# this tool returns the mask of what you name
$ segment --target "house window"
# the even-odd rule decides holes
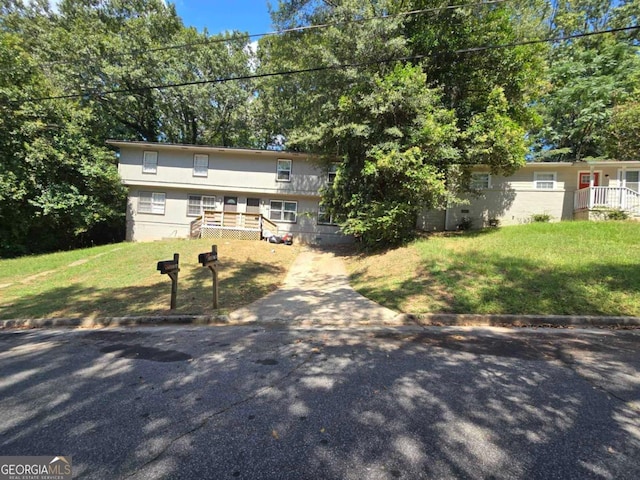
[[[144,151],[143,154],[143,159],[142,172],[148,174],[157,174],[157,165],[158,153],[151,151]]]
[[[290,160],[279,159],[277,162],[277,181],[282,181],[289,182],[291,179],[292,161]]]
[[[317,225],[337,225],[333,218],[333,216],[328,213],[325,206],[320,203],[318,206],[318,210]]]
[[[139,192],[138,207],[138,213],[165,215],[165,205],[166,195],[165,193],[151,192]]]
[[[622,177],[625,181],[625,186],[628,188],[637,192],[640,192],[640,171],[636,170],[628,170],[623,172],[622,173],[623,177]]]
[[[556,172],[534,172],[534,188],[542,190],[551,190],[555,189],[556,179]]]
[[[481,190],[490,188],[490,173],[472,173],[471,178],[470,187],[475,190]]]
[[[253,213],[257,214],[260,213],[260,199],[258,198],[247,198],[246,208],[246,212],[249,213]]]
[[[204,210],[210,211],[215,210],[215,196],[188,195],[188,203],[187,216],[197,216],[201,215]]]
[[[193,172],[193,176],[202,177],[208,177],[209,160],[208,155],[200,154],[194,154]]]
[[[339,165],[337,164],[332,164],[329,166],[328,173],[328,183],[332,185],[336,177]]]
[[[293,202],[283,201],[278,200],[276,201],[270,201],[270,212],[269,216],[270,220],[292,223],[295,223],[297,219],[297,202]]]

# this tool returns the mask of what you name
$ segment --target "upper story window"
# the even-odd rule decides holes
[[[138,205],[138,213],[165,215],[165,208],[166,194],[158,192],[139,192]]]
[[[492,176],[488,173],[481,173],[477,172],[471,174],[471,178],[470,187],[473,189],[478,190],[489,189],[491,184],[490,181]]]
[[[158,152],[150,151],[143,151],[143,159],[142,172],[148,174],[156,174],[157,172],[158,156]]]
[[[334,182],[336,177],[339,165],[334,163],[329,166],[328,173],[328,183],[331,184]]]
[[[556,188],[556,172],[534,172],[534,188],[544,190],[552,190]]]
[[[193,176],[204,177],[208,177],[209,159],[208,155],[202,154],[194,154],[193,172]]]
[[[277,200],[270,202],[270,210],[269,219],[282,222],[295,223],[297,219],[297,202],[292,202]]]
[[[289,182],[291,179],[292,161],[285,159],[277,159],[277,181]]]

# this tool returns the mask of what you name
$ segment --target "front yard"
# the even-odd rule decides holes
[[[298,251],[298,246],[275,245],[256,241],[173,240],[149,243],[121,243],[80,250],[0,261],[0,270],[3,274],[0,284],[0,319],[54,317],[86,317],[121,316],[169,313],[171,280],[155,270],[158,261],[172,259],[174,253],[180,253],[180,271],[176,314],[206,314],[212,312],[212,274],[197,262],[198,253],[209,251],[212,243],[218,243],[220,286],[220,306],[223,311],[229,311],[258,299],[278,287]]]
[[[533,224],[467,233],[434,234],[403,247],[378,254],[346,257],[352,284],[360,293],[390,308],[410,313],[431,313],[442,312],[465,313],[623,315],[640,316],[640,222],[563,222],[550,224]]]

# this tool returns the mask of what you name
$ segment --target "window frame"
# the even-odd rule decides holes
[[[166,211],[166,192],[139,191],[138,193],[137,214],[165,215]],[[161,206],[161,211],[154,211],[154,207],[158,207],[156,206]],[[148,201],[145,199],[143,203],[143,195],[146,197],[148,194]],[[148,211],[146,208],[147,202],[149,206]],[[159,198],[161,197],[161,204]],[[145,206],[143,210],[143,205]]]
[[[290,182],[292,174],[292,159],[277,159],[276,164],[276,182]],[[280,178],[280,174],[284,172],[288,173],[286,179]],[[281,162],[285,162],[288,163],[288,168],[281,168]]]
[[[333,184],[335,180],[339,166],[341,166],[337,163],[333,163],[329,165],[327,173],[327,181],[329,185]]]
[[[625,170],[620,169],[618,175],[618,183],[620,187],[624,186],[632,190],[634,189],[627,186],[628,183],[635,184],[637,185],[638,190],[633,190],[640,192],[640,169],[636,168],[623,169]],[[633,172],[638,174],[638,182],[629,182],[626,177],[629,172]]]
[[[320,220],[322,214],[327,215],[326,212],[322,212],[325,208],[323,204],[319,202],[318,207],[317,216],[316,221],[317,225],[330,226],[335,226],[339,225],[334,221],[333,215],[328,215],[328,221],[324,222]]]
[[[492,180],[490,172],[472,172],[469,187],[475,190],[486,190],[490,189],[492,185],[491,180]],[[484,180],[482,186],[478,186],[477,177],[481,176],[486,177],[486,187]]]
[[[193,177],[200,177],[207,178],[209,169],[209,154],[194,154],[193,161],[193,168],[192,173]],[[206,167],[203,161],[201,165],[198,165],[198,161],[206,160]],[[198,168],[202,169],[204,167],[204,171],[198,170]]]
[[[556,190],[557,186],[557,172],[548,172],[543,171],[539,172],[534,172],[533,182],[533,186],[535,190],[542,190],[547,191],[552,190]],[[554,178],[551,180],[544,179],[544,180],[539,179],[539,175],[550,175]],[[551,188],[543,188],[539,186],[542,183],[548,183],[551,182]]]
[[[143,151],[142,168],[142,174],[149,174],[153,175],[157,174],[158,164],[158,151]],[[148,162],[148,156],[152,156],[154,157],[152,162]]]
[[[289,223],[293,224],[297,223],[298,201],[276,200],[270,200],[269,207],[269,220],[276,222],[285,223]],[[285,220],[285,213],[293,213],[293,220]],[[285,208],[287,203],[295,205],[295,210],[288,210]],[[280,218],[278,219],[274,218],[274,212],[280,212]],[[274,208],[273,203],[281,203],[281,208]]]
[[[212,199],[213,208],[215,208],[216,197],[209,195],[189,194],[187,200],[187,217],[196,217],[201,216],[205,209],[205,205],[204,198]],[[198,204],[199,212],[197,213],[190,213],[190,209],[195,206],[191,204],[191,198],[199,198],[199,206]]]

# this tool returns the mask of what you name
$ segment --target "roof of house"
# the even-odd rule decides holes
[[[263,155],[271,157],[308,157],[312,154],[305,153],[276,150],[257,149],[230,147],[226,147],[206,145],[183,144],[137,141],[133,141],[109,139],[105,142],[109,145],[116,147],[136,147],[160,150],[186,150],[202,152],[216,152],[236,154],[250,154]]]

